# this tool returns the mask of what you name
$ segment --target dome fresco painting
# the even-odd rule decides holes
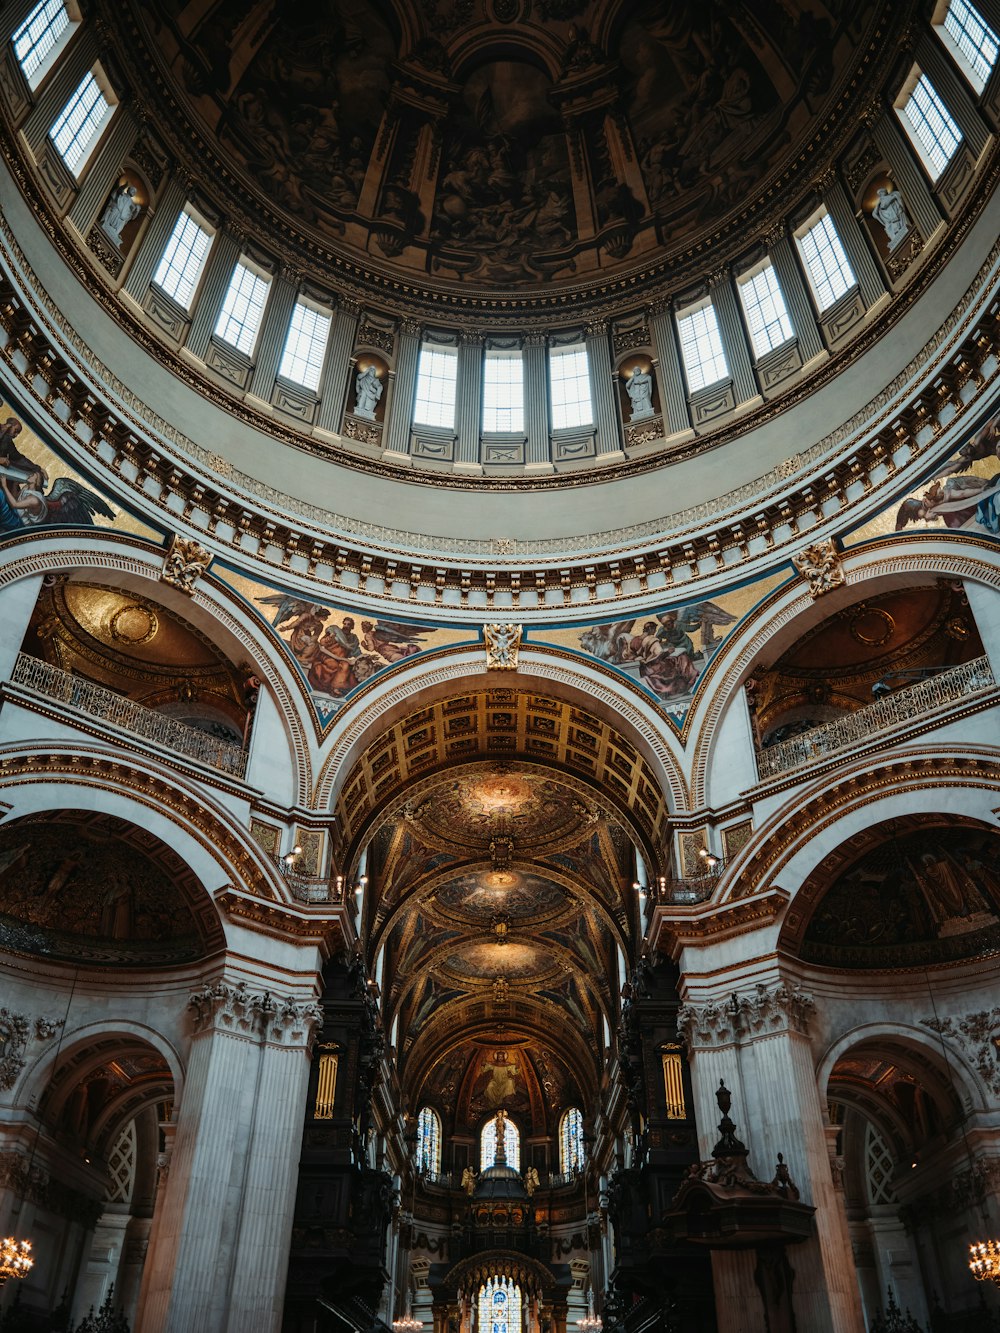
[[[957,1333],[1000,1319],[991,1273],[998,1204],[997,576],[1000,343],[1000,3],[782,0],[738,4],[601,0],[330,0],[296,7],[263,0],[11,0],[0,9],[0,1191],[0,1313],[35,1333],[94,1317],[142,1333],[453,1333],[748,1333],[760,1329],[860,1333],[895,1319]]]

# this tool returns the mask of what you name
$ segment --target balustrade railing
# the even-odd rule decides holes
[[[157,712],[103,687],[76,676],[22,652],[18,657],[12,675],[12,682],[30,689],[137,737],[162,746],[231,775],[241,777],[245,774],[247,753],[241,746],[215,738],[199,729]]]
[[[939,706],[971,696],[995,686],[996,682],[988,658],[983,656],[900,689],[854,712],[811,729],[758,752],[757,761],[760,778],[767,778],[790,770],[867,739],[876,733],[923,715]]]

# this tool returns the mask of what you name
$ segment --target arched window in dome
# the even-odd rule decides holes
[[[962,132],[927,75],[915,66],[895,104],[897,114],[916,152],[934,183],[938,180],[957,150],[963,138]]]
[[[484,1126],[481,1135],[481,1170],[495,1165],[497,1151],[497,1128],[496,1117],[492,1117]],[[504,1145],[507,1165],[520,1171],[520,1136],[517,1126],[506,1116],[504,1123]]]
[[[593,415],[588,357],[585,343],[551,347],[549,355],[549,374],[551,426],[554,431],[592,425]]]
[[[569,1107],[561,1118],[559,1132],[560,1160],[560,1171],[565,1174],[581,1170],[584,1163],[583,1115],[578,1107]]]
[[[520,1287],[509,1278],[496,1275],[482,1285],[479,1291],[478,1306],[478,1333],[521,1333],[522,1323],[522,1296]]]
[[[423,1106],[418,1114],[417,1129],[416,1166],[419,1173],[439,1173],[441,1165],[441,1122],[437,1113],[431,1106]]]

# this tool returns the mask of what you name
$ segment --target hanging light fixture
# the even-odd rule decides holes
[[[0,1289],[9,1278],[24,1278],[35,1262],[31,1256],[31,1243],[27,1241],[18,1242],[11,1236],[0,1241]]]
[[[393,1333],[422,1333],[423,1327],[422,1321],[414,1317],[411,1312],[410,1298],[408,1293],[405,1313],[402,1317],[398,1317],[392,1321]]]
[[[969,1268],[974,1278],[979,1281],[991,1281],[1000,1289],[1000,1241],[991,1239],[983,1241],[974,1242],[970,1245]]]
[[[603,1328],[603,1320],[599,1315],[595,1314],[593,1289],[588,1290],[588,1314],[577,1321],[577,1327],[581,1333],[600,1333]]]

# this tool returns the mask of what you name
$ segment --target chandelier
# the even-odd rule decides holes
[[[11,1236],[0,1241],[0,1288],[4,1285],[9,1278],[24,1278],[33,1265],[34,1260],[31,1256],[31,1245],[29,1241],[18,1242]]]
[[[404,1315],[393,1320],[392,1325],[393,1333],[422,1333],[423,1326],[422,1321],[414,1317],[411,1312],[409,1299]]]
[[[603,1328],[603,1321],[601,1317],[595,1314],[593,1290],[588,1290],[588,1314],[577,1321],[577,1327],[581,1333],[600,1333]]]
[[[1000,1241],[991,1239],[970,1244],[969,1267],[974,1279],[981,1281],[991,1281],[1000,1288]]]

